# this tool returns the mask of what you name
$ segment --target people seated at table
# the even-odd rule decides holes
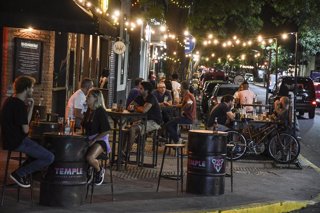
[[[13,172],[11,173],[10,177],[20,186],[26,188],[30,187],[30,174],[50,165],[54,160],[54,156],[51,152],[32,140],[27,136],[29,131],[29,126],[31,119],[34,106],[34,100],[32,97],[34,88],[35,80],[34,78],[27,76],[20,76],[15,79],[14,84],[14,94],[6,99],[3,105],[1,113],[1,127],[3,147],[5,150],[21,152],[32,158],[32,161],[25,163]]]
[[[178,81],[178,74],[174,73],[173,75],[172,73],[172,80],[171,82],[172,86],[172,90],[173,104],[179,104],[180,102],[180,97],[181,85]]]
[[[94,177],[94,181],[96,185],[101,185],[104,179],[104,175],[105,171],[104,168],[99,165],[99,161],[97,159],[99,155],[103,153],[107,153],[107,154],[111,152],[109,141],[109,137],[108,132],[110,129],[107,112],[106,111],[105,104],[102,92],[98,89],[94,88],[94,89],[89,90],[87,97],[88,110],[86,112],[83,119],[82,125],[86,136],[88,137],[90,146],[87,153],[86,158],[89,164],[89,165],[93,167],[95,172]]]
[[[143,80],[143,78],[136,78],[134,82],[134,86],[135,85],[130,91],[126,102],[126,107],[128,107],[131,102],[139,95],[140,95],[140,85]]]
[[[86,95],[87,95],[89,90],[93,87],[93,82],[92,80],[88,78],[84,78],[81,82],[81,88],[76,91],[69,99],[66,107],[65,116],[65,120],[69,119],[70,118],[75,120],[75,128],[77,129],[81,128],[81,123],[84,114],[87,110]]]
[[[238,94],[239,100],[241,105],[252,104],[253,104],[254,101],[257,101],[255,100],[256,96],[255,93],[249,89],[249,83],[246,81],[245,80],[242,84],[243,86],[243,90],[238,92]],[[253,106],[245,106],[244,109],[245,109],[247,113],[253,112]]]
[[[127,142],[123,147],[123,152],[126,152],[128,145],[128,150],[130,151],[133,144],[137,137],[137,136],[145,134],[155,130],[159,129],[162,122],[162,118],[161,113],[160,106],[156,98],[152,93],[153,88],[151,83],[146,81],[142,81],[140,85],[140,95],[138,96],[131,102],[127,108],[129,111],[133,111],[141,113],[146,113],[147,118],[146,127],[143,122],[139,121],[133,122],[129,130],[129,138]]]
[[[284,126],[287,127],[289,126],[289,109],[290,101],[288,97],[286,96],[281,96],[280,99],[276,100],[274,103],[274,113],[275,119],[276,119],[283,123]]]
[[[220,103],[218,104],[211,110],[210,115],[207,122],[207,128],[213,128],[214,125],[216,125],[216,130],[220,131],[224,131],[228,130],[232,122],[235,118],[235,115],[231,110],[234,104],[234,97],[230,95],[227,95],[223,96]],[[217,124],[213,123],[217,120]]]
[[[167,108],[172,106],[172,99],[171,92],[167,90],[166,91],[166,86],[164,82],[161,82],[157,84],[157,90],[154,90],[152,93],[157,99],[161,108],[163,122],[165,123],[169,121],[170,112],[170,108]]]
[[[166,127],[167,132],[169,135],[170,139],[172,139],[174,143],[183,143],[183,141],[179,136],[177,131],[178,125],[179,124],[193,124],[196,118],[196,101],[194,96],[190,93],[189,89],[189,85],[187,81],[183,81],[181,84],[181,88],[182,102],[181,104],[177,104],[176,107],[180,108],[181,112],[180,116],[175,118],[171,120],[165,125]]]

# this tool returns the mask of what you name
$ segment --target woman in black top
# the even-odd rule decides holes
[[[88,92],[87,99],[88,109],[85,114],[82,124],[86,135],[88,136],[90,148],[89,149],[86,158],[90,166],[92,166],[95,170],[95,184],[98,185],[102,184],[104,177],[104,168],[100,167],[99,162],[97,158],[102,152],[108,153],[111,151],[108,136],[109,138],[107,131],[111,129],[108,121],[108,117],[105,109],[104,100],[102,93],[99,89],[92,89]]]

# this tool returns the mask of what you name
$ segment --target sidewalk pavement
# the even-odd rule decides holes
[[[176,193],[176,181],[163,179],[161,180],[159,192],[156,192],[157,180],[160,168],[161,158],[162,154],[158,154],[158,164],[156,168],[142,168],[135,165],[129,165],[127,170],[113,172],[114,182],[114,200],[112,202],[110,186],[108,184],[95,187],[92,205],[89,202],[89,198],[82,206],[70,208],[50,207],[39,205],[39,183],[35,181],[34,192],[34,203],[31,207],[30,196],[30,191],[22,188],[20,202],[16,202],[16,188],[7,188],[4,206],[0,208],[0,213],[15,212],[117,212],[218,212],[222,213],[237,212],[288,212],[302,208],[308,205],[319,203],[320,199],[320,169],[301,156],[299,158],[302,169],[298,169],[295,165],[276,165],[270,160],[266,159],[248,158],[234,162],[234,181],[233,192],[231,192],[230,177],[225,177],[225,190],[224,194],[216,196],[205,196],[186,193]],[[176,168],[176,161],[173,155],[166,158],[164,171],[173,173]],[[4,167],[6,156],[6,151],[0,150],[0,173],[1,181],[4,174]],[[187,175],[187,156],[184,159],[184,189],[186,189]],[[151,161],[151,153],[146,152],[146,161]],[[162,153],[163,147],[159,147],[159,152]],[[16,165],[9,169],[14,170]],[[106,172],[106,178],[108,178],[108,172]]]

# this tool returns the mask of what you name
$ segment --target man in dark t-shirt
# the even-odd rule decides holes
[[[1,122],[2,134],[3,148],[10,151],[16,151],[21,152],[34,159],[33,161],[15,170],[10,176],[19,186],[26,188],[30,187],[30,180],[28,176],[34,172],[38,171],[52,163],[54,159],[54,155],[50,152],[38,144],[27,137],[29,130],[29,125],[33,111],[34,103],[32,96],[35,79],[28,76],[19,76],[14,83],[14,96],[7,98],[3,105],[2,110]]]
[[[143,81],[142,83],[141,81],[140,89],[141,95],[137,96],[131,103],[128,107],[127,109],[130,111],[134,111],[147,114],[147,121],[146,132],[144,132],[145,129],[143,124],[139,122],[133,124],[130,129],[130,134],[128,143],[129,149],[130,150],[132,145],[139,134],[144,134],[160,128],[160,124],[162,123],[162,118],[159,104],[157,100],[154,95],[151,94],[152,90],[153,90],[152,86],[150,82]]]
[[[213,127],[214,121],[217,120],[217,130],[221,131],[225,131],[229,128],[227,126],[229,122],[234,120],[235,116],[231,111],[231,109],[234,103],[234,97],[230,95],[226,95],[222,97],[221,101],[222,102],[218,104],[211,110],[209,118],[207,123],[207,127],[209,128]]]
[[[143,80],[143,78],[137,78],[137,80],[136,78],[134,82],[135,86],[135,87],[131,89],[128,95],[128,97],[126,103],[126,107],[128,107],[131,102],[139,95],[140,95],[140,85]]]

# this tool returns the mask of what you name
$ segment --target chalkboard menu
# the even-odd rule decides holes
[[[37,83],[40,83],[41,79],[42,57],[42,42],[37,40],[33,40],[20,38],[15,38],[15,52],[14,56],[15,58],[14,71],[14,75],[13,77],[15,78],[21,75],[26,75],[34,77],[36,79]]]

